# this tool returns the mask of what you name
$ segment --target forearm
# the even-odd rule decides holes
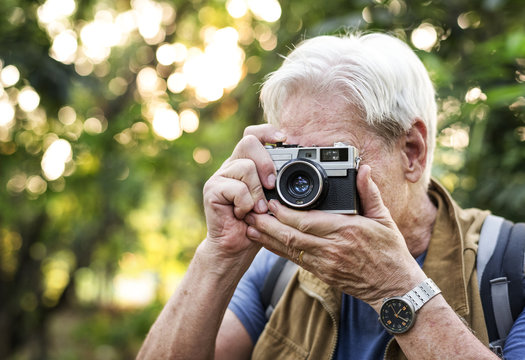
[[[484,359],[498,359],[474,334],[450,306],[441,293],[427,301],[417,312],[415,323],[406,333],[395,335],[396,340],[407,358],[416,360],[437,359],[479,360]],[[390,297],[405,293],[414,288],[414,284],[420,284],[426,277],[425,273],[417,266],[406,272],[405,281],[398,281],[399,288],[386,297]],[[379,313],[384,300],[378,300],[369,304]]]
[[[173,358],[180,359],[209,359],[213,358],[216,336],[226,309],[237,284],[255,253],[249,255],[245,261],[238,259],[214,259],[206,247],[206,239],[199,247],[182,282],[168,302],[152,327],[138,355],[139,359]]]
[[[397,335],[396,339],[408,359],[471,359],[475,360],[484,359],[499,359],[486,346],[481,343],[448,304],[442,296],[438,295],[425,304],[417,314],[417,319],[412,329],[406,333],[401,335]]]

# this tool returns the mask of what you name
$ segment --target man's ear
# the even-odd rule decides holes
[[[402,149],[403,153],[405,168],[405,176],[408,181],[415,183],[419,181],[423,175],[427,164],[427,126],[421,119],[416,118],[408,132],[405,135],[403,139]]]

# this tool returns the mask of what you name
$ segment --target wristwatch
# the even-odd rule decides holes
[[[428,278],[404,295],[387,298],[384,299],[379,315],[379,320],[389,333],[394,334],[401,334],[406,332],[412,327],[415,322],[416,316],[416,312],[427,302],[441,291],[431,279]]]

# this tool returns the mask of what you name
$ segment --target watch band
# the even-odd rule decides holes
[[[422,282],[403,296],[404,298],[408,298],[412,303],[416,312],[427,302],[437,294],[442,293],[438,286],[434,283],[432,279],[428,278]]]

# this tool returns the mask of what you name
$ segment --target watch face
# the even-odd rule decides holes
[[[400,334],[409,330],[413,324],[415,319],[415,312],[412,304],[401,297],[394,297],[386,300],[382,306],[380,312],[380,320],[383,326],[390,332],[396,334]]]

